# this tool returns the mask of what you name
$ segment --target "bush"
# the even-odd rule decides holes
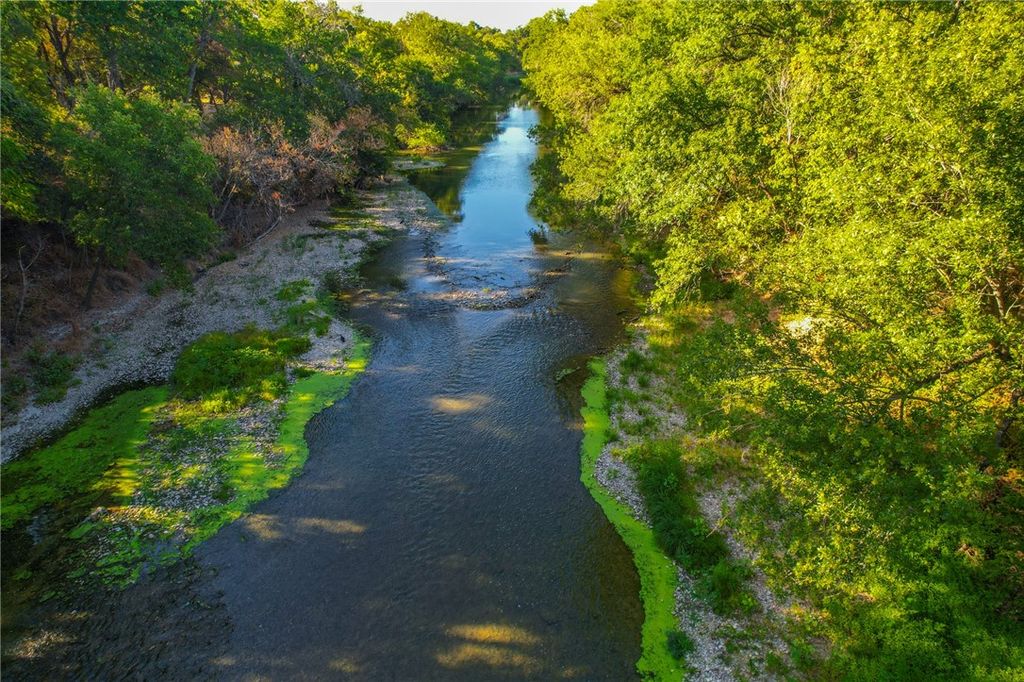
[[[205,335],[190,346],[181,354],[172,376],[172,382],[178,395],[183,398],[219,402],[227,406],[239,406],[259,400],[272,400],[281,395],[286,386],[285,366],[288,358],[305,352],[310,346],[309,339],[250,328],[231,334],[216,332]]]
[[[292,305],[286,311],[287,322],[284,328],[293,334],[306,334],[310,331],[314,331],[317,336],[324,336],[328,331],[330,324],[330,317],[321,313],[322,308],[320,302],[314,300]]]
[[[695,649],[694,641],[685,633],[677,630],[672,630],[667,633],[667,647],[671,655],[678,660],[682,660]]]
[[[147,284],[146,289],[147,294],[153,297],[159,296],[165,289],[167,285],[167,281],[164,278],[160,277],[153,280]]]
[[[300,279],[285,284],[280,288],[276,294],[276,298],[281,301],[294,302],[303,296],[310,288],[311,284],[308,279]]]
[[[655,365],[653,361],[634,349],[630,349],[622,361],[620,366],[623,373],[628,375],[635,373],[647,373],[655,370]]]
[[[333,269],[325,272],[321,280],[322,285],[325,290],[331,294],[338,294],[344,291],[345,284],[343,276],[339,270]]]
[[[720,605],[727,611],[736,611],[751,612],[757,606],[751,595],[745,589],[746,581],[752,576],[752,569],[747,561],[735,561],[725,558],[721,558],[704,577],[702,587],[707,594],[711,596],[713,602]]]
[[[23,377],[19,376],[11,376],[8,378],[4,379],[2,387],[2,405],[5,411],[12,411],[20,409],[24,395],[27,391],[28,387],[27,383]]]
[[[75,382],[74,371],[78,365],[78,358],[55,350],[47,352],[37,346],[30,349],[26,356],[29,363],[29,375],[36,393],[36,402],[41,404],[56,402],[63,399],[69,387]]]

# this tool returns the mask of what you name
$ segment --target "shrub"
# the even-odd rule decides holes
[[[751,572],[748,565],[732,561],[723,536],[717,530],[709,528],[699,509],[696,498],[696,492],[683,467],[678,446],[669,441],[651,441],[632,447],[623,454],[637,473],[638,488],[645,502],[656,540],[666,554],[680,563],[697,581],[698,585],[717,611],[726,612],[751,609],[755,604],[742,585]]]
[[[634,349],[630,349],[622,361],[620,366],[622,371],[626,374],[630,374],[638,372],[644,373],[652,371],[655,367],[653,361]]]
[[[416,128],[410,133],[403,135],[403,129],[398,131],[400,136],[404,137],[404,142],[407,148],[413,149],[430,150],[434,150],[441,149],[444,145],[446,137],[444,133],[438,126],[431,124],[425,124]]]
[[[276,294],[276,298],[281,301],[294,302],[303,296],[310,288],[311,284],[308,279],[300,279],[285,284],[280,288]]]
[[[330,324],[330,317],[321,313],[321,304],[314,300],[292,305],[286,311],[286,321],[285,329],[292,334],[306,334],[310,331],[314,331],[317,336],[324,336],[328,331]]]
[[[27,391],[28,385],[24,378],[20,376],[11,376],[4,379],[2,387],[2,405],[5,411],[13,411],[20,408],[24,396]]]
[[[667,647],[671,655],[678,660],[682,660],[695,649],[694,641],[685,633],[677,630],[672,630],[667,633]]]
[[[199,399],[221,403],[227,406],[243,405],[258,400],[272,400],[280,396],[286,385],[285,367],[288,358],[300,354],[311,346],[307,338],[249,328],[232,334],[217,332],[205,335],[190,346],[181,354],[172,376],[172,383],[179,396],[186,399]]]
[[[339,270],[333,269],[325,272],[321,280],[322,285],[325,290],[332,294],[336,294],[341,293],[344,289],[344,278]]]
[[[727,558],[721,558],[704,577],[702,585],[703,590],[710,596],[713,602],[722,606],[725,610],[749,612],[756,608],[756,603],[751,596],[744,588],[752,573],[749,563],[745,561],[734,561]]]
[[[52,403],[63,399],[69,387],[75,382],[74,371],[78,365],[78,358],[55,350],[48,352],[37,346],[30,349],[26,355],[29,365],[29,374],[36,393],[36,403]]]
[[[146,287],[147,294],[153,297],[159,296],[166,288],[167,282],[164,278],[160,277],[149,282]]]

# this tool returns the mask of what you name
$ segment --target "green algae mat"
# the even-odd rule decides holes
[[[680,663],[669,653],[668,642],[669,634],[678,631],[674,612],[677,578],[675,565],[658,547],[652,530],[632,516],[627,508],[614,499],[598,482],[595,475],[596,462],[607,440],[610,421],[607,394],[607,375],[605,361],[593,359],[589,364],[591,375],[582,388],[585,405],[581,410],[584,432],[581,450],[581,480],[630,549],[640,578],[641,594],[645,617],[641,635],[641,656],[637,664],[637,670],[644,679],[665,680],[679,680],[684,673]]]

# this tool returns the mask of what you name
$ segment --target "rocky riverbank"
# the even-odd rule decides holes
[[[403,232],[436,230],[447,225],[427,197],[397,177],[359,195],[358,208],[332,209],[324,203],[297,213],[277,231],[241,252],[236,260],[214,267],[196,281],[193,292],[174,292],[158,299],[126,301],[118,314],[108,313],[93,331],[111,340],[108,352],[87,358],[79,369],[79,382],[62,402],[33,409],[4,431],[19,436],[22,444],[65,428],[80,411],[86,418],[53,446],[6,464],[5,509],[5,572],[4,667],[16,677],[109,676],[107,664],[136,647],[140,676],[161,675],[171,649],[176,670],[204,664],[189,658],[193,637],[219,638],[224,616],[212,606],[217,596],[193,592],[196,570],[190,550],[274,489],[287,484],[305,461],[304,425],[319,410],[342,395],[365,366],[367,345],[344,319],[323,316],[332,306],[317,299],[339,284],[357,285],[359,263],[391,236]],[[232,392],[191,402],[160,386],[123,393],[97,411],[88,407],[125,384],[164,382],[184,358],[181,351],[207,332],[247,330],[224,339],[272,344],[302,342],[306,349],[286,362],[286,385],[272,398],[242,401]],[[123,613],[144,613],[196,622],[195,632],[172,644],[138,626],[147,618],[123,619]],[[310,308],[303,320],[294,320],[296,310]],[[73,479],[58,470],[74,471]]]
[[[794,604],[769,589],[764,574],[755,566],[756,555],[743,545],[731,527],[728,514],[742,496],[751,492],[746,481],[694,480],[696,503],[708,529],[721,534],[733,558],[753,566],[743,588],[753,598],[749,609],[724,613],[709,602],[699,580],[678,563],[674,563],[676,576],[674,613],[679,631],[684,634],[680,651],[687,680],[714,682],[737,679],[782,679],[790,656],[786,640],[788,612]],[[686,417],[674,407],[669,383],[655,372],[636,371],[636,358],[649,358],[646,336],[641,332],[626,346],[613,352],[606,360],[606,380],[610,396],[608,439],[595,462],[594,479],[635,519],[649,528],[652,522],[633,467],[620,456],[625,450],[650,442],[671,441],[686,449],[696,447],[694,436],[688,431]]]
[[[212,331],[234,331],[249,325],[268,328],[277,325],[289,304],[274,295],[287,283],[302,279],[317,281],[331,273],[350,280],[367,252],[389,234],[415,230],[433,230],[447,223],[426,197],[399,177],[391,177],[357,196],[358,210],[333,211],[327,202],[317,202],[293,213],[268,235],[240,251],[234,260],[211,267],[198,277],[189,291],[170,291],[156,297],[140,292],[112,309],[90,315],[80,326],[90,338],[72,384],[64,398],[52,404],[30,404],[15,415],[6,414],[0,435],[2,458],[4,462],[61,432],[97,402],[124,387],[167,381],[179,352],[202,335]],[[353,336],[342,324],[336,324],[318,346],[338,343]],[[55,334],[71,333],[67,330],[55,330]]]

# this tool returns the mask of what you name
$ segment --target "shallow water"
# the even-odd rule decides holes
[[[526,134],[538,115],[529,108],[511,107],[482,146],[451,154],[450,168],[414,174],[411,179],[457,220],[443,236],[403,236],[386,249],[366,272],[370,285],[353,301],[352,315],[377,335],[370,367],[344,400],[315,417],[307,431],[311,454],[305,472],[287,489],[259,506],[249,520],[232,525],[200,549],[201,562],[214,569],[234,626],[229,653],[218,662],[225,676],[330,677],[382,680],[466,679],[632,679],[642,618],[637,579],[628,551],[579,481],[579,391],[585,357],[608,348],[621,334],[620,314],[629,307],[629,277],[605,253],[562,236],[545,246],[534,246],[527,231],[537,226],[526,209],[532,187],[528,168],[538,149]],[[453,290],[480,294],[528,284],[542,271],[558,271],[525,306],[487,310],[459,306],[442,295]],[[444,276],[428,266],[425,252],[445,259]]]

